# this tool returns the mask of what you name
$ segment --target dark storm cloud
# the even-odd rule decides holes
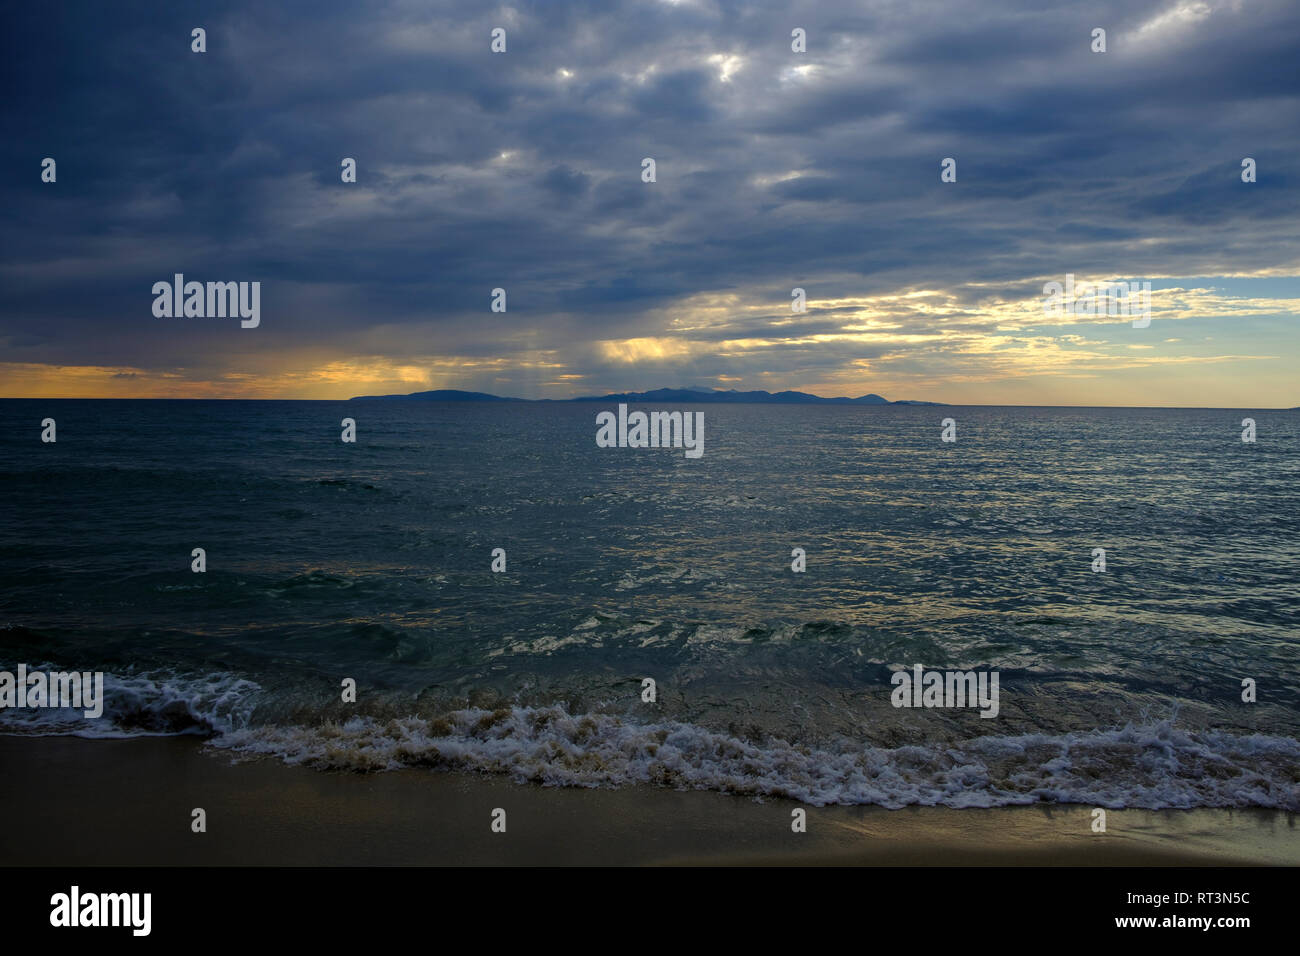
[[[1044,9],[1040,4],[610,3],[254,3],[184,7],[158,3],[24,5],[10,13],[0,121],[3,201],[0,333],[4,361],[222,369],[238,366],[252,332],[152,317],[150,285],[179,271],[197,280],[261,280],[264,318],[255,347],[289,352],[487,355],[542,348],[569,371],[617,389],[679,383],[680,375],[799,374],[881,354],[881,347],[794,343],[753,356],[676,357],[625,382],[593,341],[674,335],[683,302],[699,295],[738,295],[737,313],[691,335],[700,342],[832,334],[853,318],[837,309],[776,326],[742,306],[780,312],[797,284],[815,301],[942,287],[971,309],[991,288],[962,293],[967,281],[1022,291],[1025,277],[1081,272],[1190,275],[1291,268],[1297,263],[1300,12],[1287,0],[1255,4],[1118,1]],[[1260,161],[1257,188],[1239,183],[1242,156]],[[507,287],[510,312],[488,314],[490,289]],[[939,160],[958,158],[958,184],[939,183]],[[1109,53],[1088,52],[1092,27],[1108,28]],[[491,27],[507,28],[509,53],[488,52]],[[907,333],[943,327],[928,317],[899,317]],[[42,157],[58,159],[58,184],[38,182]],[[807,28],[809,53],[790,53],[790,29]],[[341,158],[357,158],[358,183],[339,182]],[[192,27],[207,29],[208,53],[189,52]],[[641,183],[641,160],[655,157],[658,182]]]

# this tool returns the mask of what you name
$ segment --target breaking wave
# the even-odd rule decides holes
[[[205,736],[210,747],[242,757],[262,756],[326,771],[377,772],[417,768],[502,774],[522,783],[572,787],[659,786],[798,800],[813,805],[990,807],[1042,803],[1077,803],[1114,808],[1262,807],[1300,812],[1300,742],[1286,737],[1179,729],[1172,719],[1083,732],[975,737],[955,742],[885,747],[847,740],[814,746],[775,737],[753,740],[679,721],[639,722],[609,713],[569,713],[563,705],[456,709],[435,716],[359,717],[310,725],[254,720],[260,708],[274,714],[268,694],[257,683],[226,672],[192,676],[154,672],[125,675],[105,674],[103,718],[86,721],[79,710],[8,708],[0,712],[0,732],[114,738],[188,734]]]

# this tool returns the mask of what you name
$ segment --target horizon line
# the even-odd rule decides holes
[[[1011,408],[1151,409],[1244,411],[1300,411],[1300,406],[1136,405],[1034,404],[1008,403],[952,403],[924,400],[902,400],[882,403],[842,404],[833,407],[876,408],[892,407]],[[44,401],[165,402],[325,402],[346,403],[359,400],[384,401],[387,396],[356,396],[344,399],[292,398],[169,397],[165,396],[152,397],[20,396],[0,396],[0,402],[19,401],[37,402]],[[453,405],[514,403],[521,404],[564,404],[581,401],[595,403],[607,396],[560,399],[528,399],[493,396],[494,400],[464,399],[440,402]],[[728,403],[706,402],[693,404],[732,405],[759,405],[770,406],[799,405],[815,407],[827,407],[818,403],[737,401]],[[439,404],[439,399],[415,400],[420,403]],[[656,402],[635,401],[634,404],[652,404]],[[396,396],[395,400],[401,400],[407,396]],[[614,398],[624,393],[611,393]]]

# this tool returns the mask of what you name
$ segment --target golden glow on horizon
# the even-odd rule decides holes
[[[565,349],[540,349],[538,335],[501,339],[496,356],[481,356],[473,324],[442,335],[451,352],[462,343],[471,354],[421,355],[406,347],[413,336],[430,341],[428,328],[372,325],[364,330],[373,355],[338,356],[323,348],[257,351],[231,356],[208,357],[200,368],[164,368],[0,362],[0,397],[342,399],[354,396],[455,388],[529,397],[562,397],[684,384],[772,390],[795,389],[828,396],[865,394],[963,404],[1141,404],[1294,407],[1299,401],[1289,355],[1227,327],[1220,336],[1134,330],[1138,340],[1128,335],[1129,316],[1044,315],[1041,278],[1011,283],[973,283],[954,289],[902,289],[880,295],[817,299],[809,282],[807,310],[797,314],[770,295],[728,291],[695,294],[643,318],[648,335],[572,343]],[[1234,296],[1213,287],[1183,286],[1151,290],[1152,322],[1300,315],[1295,298]],[[693,376],[688,369],[717,367],[720,359],[732,366],[727,374]],[[1122,276],[1076,276],[1076,286],[1122,281]]]

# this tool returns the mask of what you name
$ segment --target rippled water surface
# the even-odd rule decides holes
[[[680,449],[598,449],[594,404],[19,401],[0,401],[0,664],[105,670],[111,690],[107,716],[92,723],[65,712],[0,711],[0,728],[13,732],[206,733],[216,745],[324,767],[478,769],[554,784],[706,787],[827,802],[993,804],[1064,800],[1119,806],[1265,805],[1299,809],[1300,413],[1271,411],[705,405],[705,456],[688,460]],[[998,670],[1000,713],[891,707],[890,671],[920,663],[928,668]],[[58,443],[40,443],[40,420],[57,419]],[[340,442],[340,419],[357,419],[358,443]],[[957,419],[958,442],[940,442],[940,418]],[[358,681],[357,704],[338,700],[343,677]],[[1258,421],[1257,443],[1239,440],[1244,416]],[[189,571],[194,547],[207,549],[207,573]],[[1242,679],[1257,681],[1259,702],[1242,703]],[[495,547],[507,550],[507,573],[490,572]],[[790,572],[794,547],[806,549],[807,572]],[[657,702],[641,701],[644,677],[657,681]],[[1093,548],[1106,549],[1106,573],[1092,572]]]

